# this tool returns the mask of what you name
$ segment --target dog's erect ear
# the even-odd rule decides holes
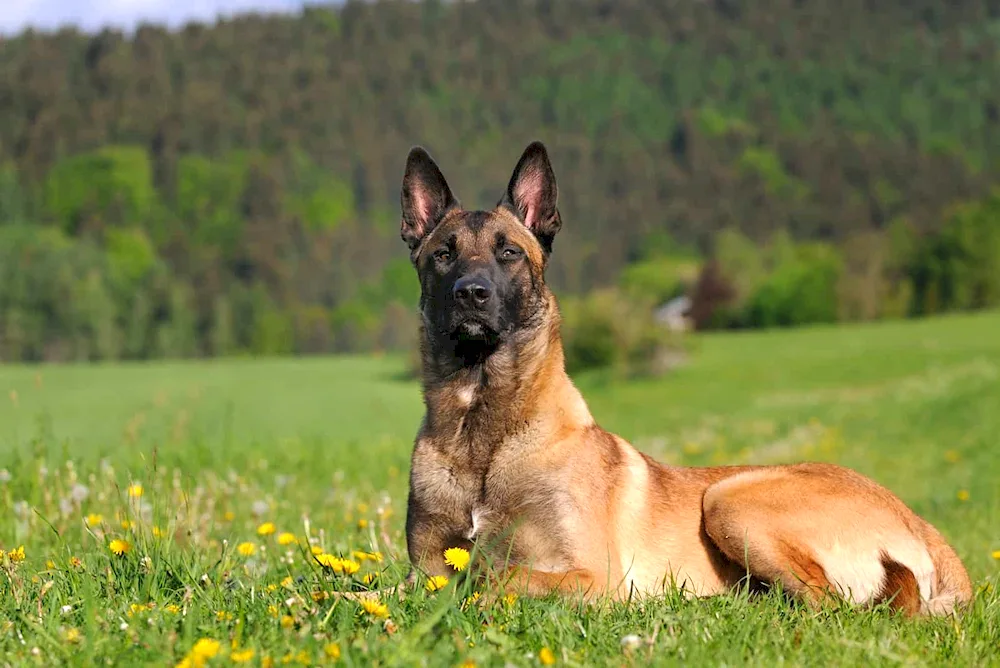
[[[411,149],[408,155],[401,190],[401,207],[402,213],[401,236],[412,251],[419,245],[422,240],[440,221],[449,210],[459,206],[459,202],[455,199],[441,171],[426,150],[419,146]]]
[[[507,207],[516,214],[526,227],[534,233],[547,253],[551,252],[552,242],[561,225],[561,218],[557,208],[557,188],[556,179],[545,146],[538,140],[527,146],[515,168],[507,189],[498,205]]]

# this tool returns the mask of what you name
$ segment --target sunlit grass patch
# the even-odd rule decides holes
[[[886,610],[804,609],[773,593],[690,600],[670,592],[659,600],[585,606],[572,599],[518,597],[476,586],[474,557],[456,546],[442,555],[451,570],[444,582],[421,577],[401,596],[394,589],[409,573],[404,534],[408,458],[419,419],[417,386],[391,380],[388,359],[161,365],[142,372],[134,368],[4,368],[0,383],[0,585],[0,656],[11,665],[330,665],[528,666],[549,665],[995,665],[1000,639],[1000,454],[1000,389],[984,375],[982,359],[1000,359],[1000,340],[986,336],[1000,322],[995,315],[980,332],[981,319],[708,339],[696,358],[674,376],[619,385],[588,376],[578,380],[598,420],[661,459],[685,465],[818,459],[851,465],[884,483],[944,531],[968,565],[978,593],[968,613],[956,619],[904,620]],[[943,344],[929,349],[909,342],[931,335]],[[879,388],[862,399],[856,388]],[[809,401],[770,401],[800,395]]]

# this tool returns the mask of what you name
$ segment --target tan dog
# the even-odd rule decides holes
[[[467,211],[459,205],[433,159],[419,146],[409,153],[402,189],[402,232],[420,279],[422,377],[426,414],[413,448],[406,530],[411,564],[428,575],[452,574],[442,557],[446,547],[478,547],[507,566],[508,583],[534,594],[583,588],[589,595],[608,594],[616,598],[659,593],[672,584],[696,595],[716,595],[744,580],[775,584],[813,604],[829,593],[862,605],[884,601],[908,613],[947,613],[971,598],[971,582],[958,556],[937,531],[883,487],[850,469],[819,463],[761,467],[678,468],[661,464],[597,425],[565,371],[557,303],[544,281],[544,270],[560,225],[555,178],[544,146],[536,141],[526,148],[498,205],[491,211]]]

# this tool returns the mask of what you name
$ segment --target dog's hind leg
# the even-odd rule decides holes
[[[885,500],[866,496],[868,488],[852,489],[853,480],[841,480],[822,467],[804,471],[757,471],[727,478],[709,487],[702,500],[706,533],[725,556],[753,576],[771,584],[780,582],[784,590],[815,606],[830,595],[864,606],[884,601],[910,615],[921,610],[921,595],[929,595],[934,568],[925,545],[894,512],[887,510]]]

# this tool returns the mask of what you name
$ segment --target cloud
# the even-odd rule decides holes
[[[295,12],[304,4],[303,0],[0,0],[0,33],[13,34],[30,27],[43,30],[51,30],[67,25],[74,25],[83,30],[96,31],[105,26],[112,26],[128,30],[133,28],[141,21],[178,26],[190,20],[213,21],[219,16],[248,11],[275,12]]]

